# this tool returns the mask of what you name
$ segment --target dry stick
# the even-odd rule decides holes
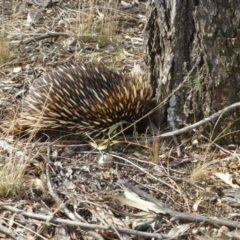
[[[64,212],[71,220],[78,221],[87,222],[82,218],[81,220],[79,215],[78,219],[66,206],[67,203],[63,203],[62,201],[54,190],[53,188],[51,179],[50,174],[50,170],[49,166],[51,149],[51,145],[49,144],[46,158],[43,156],[45,160],[46,164],[46,170],[47,184],[50,195],[51,195],[57,204],[58,208],[61,208],[65,211]],[[99,234],[93,231],[88,231],[88,235],[93,236],[97,239],[99,240],[103,240],[102,236]],[[51,219],[50,217],[49,221]]]
[[[45,160],[46,164],[46,171],[47,183],[48,189],[50,194],[56,202],[58,206],[57,210],[56,211],[60,208],[62,208],[67,216],[72,220],[76,222],[78,221],[78,219],[66,206],[67,203],[63,204],[61,200],[58,196],[56,192],[54,190],[52,186],[49,169],[50,155],[51,150],[50,149],[50,145],[49,145],[47,153],[47,157],[42,156]],[[94,236],[96,239],[101,240],[103,239],[101,235],[96,232],[90,230],[86,232],[86,235]],[[120,232],[117,227],[113,226],[111,226],[111,230],[117,232],[118,235],[120,234],[118,232]],[[51,221],[54,217],[55,214],[52,214],[49,218],[47,222],[51,222]],[[81,222],[86,222],[83,218]],[[85,232],[87,230],[83,228],[82,228]],[[127,233],[125,230],[124,233]],[[161,238],[157,237],[160,239],[162,239]],[[96,229],[94,228],[93,228],[94,230]],[[165,237],[161,237],[163,238]]]
[[[65,224],[73,226],[78,226],[87,229],[94,229],[112,230],[110,231],[115,230],[110,226],[106,226],[94,224],[90,224],[84,223],[78,221],[74,221],[60,218],[58,218],[54,216],[49,217],[48,215],[42,214],[38,214],[30,212],[27,212],[23,210],[13,207],[10,206],[5,203],[0,201],[0,207],[1,207],[8,210],[22,215],[31,219],[36,219],[51,222],[49,223],[61,224]],[[137,236],[150,237],[160,239],[170,239],[168,238],[170,237],[165,234],[150,233],[139,231],[134,230],[120,227],[115,227],[119,232],[127,234],[131,234]]]
[[[71,33],[55,32],[47,32],[49,33],[41,34],[37,34],[33,36],[28,38],[28,39],[20,41],[18,44],[18,45],[23,44],[28,44],[32,42],[42,40],[46,38],[53,38],[63,36],[68,37],[72,37],[75,35]],[[85,36],[90,36],[90,34],[86,35],[82,35]],[[96,36],[93,34],[91,34],[91,36]]]
[[[46,162],[46,170],[47,184],[50,195],[52,196],[56,203],[57,203],[58,206],[57,211],[58,209],[58,208],[62,208],[67,216],[72,220],[74,221],[78,221],[78,219],[66,206],[67,202],[63,204],[61,200],[58,196],[56,192],[54,190],[52,186],[52,184],[49,171],[50,152],[50,144],[48,148],[47,158],[46,158],[43,156]],[[101,235],[96,232],[88,230],[86,234],[91,235],[89,236],[94,236],[96,239],[101,240],[103,239]],[[110,227],[113,229],[120,238],[119,233],[116,227],[114,226]],[[52,215],[49,219],[48,222],[53,218],[51,217],[55,215],[53,213]],[[80,222],[87,222],[83,219],[82,218]],[[84,232],[85,231],[87,230],[83,228]]]
[[[44,40],[42,39],[49,38],[63,36],[70,37],[74,35],[72,34],[65,33],[55,32],[49,32],[44,34],[38,35],[40,34],[31,37],[25,40],[19,42],[19,46],[21,44],[27,44],[32,42],[35,41]]]
[[[18,225],[16,226],[24,228],[27,231],[35,235],[35,237],[37,237],[43,240],[48,240],[48,239],[44,237],[44,236],[33,230],[28,227],[24,226],[23,223],[20,223],[15,220],[14,221],[14,225]],[[10,223],[10,225],[12,225],[11,222],[11,220],[6,217],[4,217],[3,218],[5,221],[9,221]],[[16,233],[18,237],[22,240],[23,239],[23,235],[22,237],[23,234],[22,233],[20,238],[20,235],[17,233]],[[9,227],[9,230],[12,232],[14,232],[14,229]],[[16,230],[16,227],[15,228]]]
[[[240,222],[236,221],[226,220],[228,219],[222,219],[215,217],[206,217],[198,215],[188,214],[178,212],[170,208],[164,203],[163,203],[159,200],[151,196],[145,192],[125,181],[121,181],[121,184],[128,188],[135,193],[162,208],[167,213],[175,220],[180,220],[196,222],[205,222],[217,225],[221,225],[230,227],[239,228],[240,228]]]
[[[163,138],[165,138],[182,134],[188,132],[193,129],[198,127],[204,124],[214,120],[219,117],[225,113],[230,111],[236,108],[240,107],[240,102],[236,103],[235,103],[219,111],[204,119],[198,122],[191,125],[178,130],[176,130],[162,134],[158,137]]]
[[[20,236],[19,235],[19,234],[13,232],[12,229],[5,227],[2,225],[0,225],[0,232],[4,233],[5,234],[15,240],[19,240],[23,238]]]
[[[171,188],[179,194],[181,193],[175,188],[171,185],[167,183],[159,178],[155,177],[155,176],[148,172],[142,167],[141,167],[136,164],[135,164],[127,159],[117,155],[113,154],[108,154],[111,156],[115,158],[120,159],[128,163],[137,168],[141,171],[148,175],[154,179],[162,183],[163,185],[164,183],[167,187]]]

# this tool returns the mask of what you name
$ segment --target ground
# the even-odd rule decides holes
[[[239,166],[238,147],[234,145],[228,146],[219,146],[197,133],[189,133],[188,137],[179,135],[174,139],[170,138],[161,139],[144,135],[133,140],[103,140],[97,143],[93,140],[82,143],[76,140],[55,139],[32,135],[19,137],[6,131],[1,133],[0,146],[1,153],[0,164],[0,212],[1,216],[0,231],[0,238],[5,239],[217,239],[239,239],[240,234],[236,229],[240,228],[239,217]],[[6,115],[9,109],[15,110],[28,90],[30,84],[45,72],[55,68],[59,64],[72,60],[102,64],[114,70],[129,74],[139,68],[146,76],[144,59],[146,54],[142,45],[146,5],[146,1],[122,1],[118,4],[113,1],[6,1],[2,1],[0,61],[1,106],[2,120],[6,121]]]

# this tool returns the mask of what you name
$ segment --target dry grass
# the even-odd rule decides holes
[[[9,61],[11,57],[11,52],[9,44],[8,44],[6,39],[3,34],[0,34],[0,65],[4,63]]]
[[[24,175],[26,167],[26,165],[22,159],[17,159],[13,157],[9,157],[9,162],[3,165],[0,170],[0,196],[1,198],[18,194],[26,190],[26,187],[24,183]]]
[[[35,137],[38,130],[38,125],[36,125],[31,133],[27,135],[23,132],[19,133],[23,136],[25,134],[25,138],[19,138],[15,134],[14,140],[7,130],[3,133],[2,138],[7,140],[0,140],[0,149],[4,149],[5,153],[4,154],[5,158],[0,169],[0,197],[7,197],[11,196],[13,197],[21,193],[23,194],[31,188],[43,190],[44,188],[42,182],[34,174],[40,170],[38,166],[42,163],[35,162],[35,156],[38,156],[41,149],[39,148],[33,150],[32,145],[33,139],[37,144],[38,142]],[[17,116],[16,116],[5,125],[13,127],[16,124]],[[33,166],[34,171],[28,169]]]
[[[101,44],[105,44],[111,42],[116,35],[116,31],[118,23],[118,16],[117,4],[116,2],[106,1],[104,5],[101,9],[97,5],[96,0],[91,0],[87,6],[84,4],[79,4],[80,9],[78,9],[77,18],[74,31],[77,37],[81,41],[90,43],[91,42]]]
[[[201,138],[208,143],[206,148],[203,152],[198,155],[198,162],[197,164],[190,173],[190,179],[194,182],[202,182],[206,181],[209,176],[210,169],[210,165],[212,161],[216,156],[214,156],[214,150],[212,149],[219,149],[224,151],[224,149],[216,143],[219,141],[223,138],[225,138],[228,134],[224,133],[228,130],[229,125],[219,133],[217,135],[215,129],[217,125],[217,121],[209,134],[209,138],[201,134]],[[218,121],[221,119],[219,117]],[[232,123],[228,124],[231,125]]]
[[[194,169],[190,172],[190,179],[194,182],[201,182],[205,181],[208,176],[209,170],[208,172],[209,164],[207,163],[198,163]]]

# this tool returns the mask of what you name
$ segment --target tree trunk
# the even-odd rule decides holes
[[[153,86],[156,91],[156,98],[159,104],[168,98],[168,102],[161,107],[157,114],[159,123],[167,122],[171,126],[171,130],[175,130],[179,128],[179,120],[190,124],[202,119],[223,108],[231,104],[239,101],[240,79],[240,61],[239,57],[240,49],[240,0],[231,1],[229,0],[207,1],[187,0],[178,1],[168,0],[149,0],[147,8],[147,23],[145,29],[145,44],[147,51],[147,64],[150,77]],[[211,126],[212,129],[205,127],[211,135],[213,129],[216,135],[225,133],[239,129],[240,124],[239,120],[240,110],[236,108],[236,111],[229,113]],[[239,142],[240,138],[240,134],[234,133],[231,139]],[[175,92],[181,83],[182,87]]]

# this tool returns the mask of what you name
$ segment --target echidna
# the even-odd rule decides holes
[[[130,78],[114,72],[102,66],[96,65],[89,63],[67,63],[48,73],[33,82],[26,97],[23,99],[22,108],[17,120],[18,129],[25,129],[30,131],[36,128],[41,131],[48,130],[61,129],[83,135],[95,136],[99,134],[106,134],[111,126],[121,121],[132,123],[145,115],[151,108],[153,104],[153,92],[151,87],[149,81],[144,81],[139,78]]]

